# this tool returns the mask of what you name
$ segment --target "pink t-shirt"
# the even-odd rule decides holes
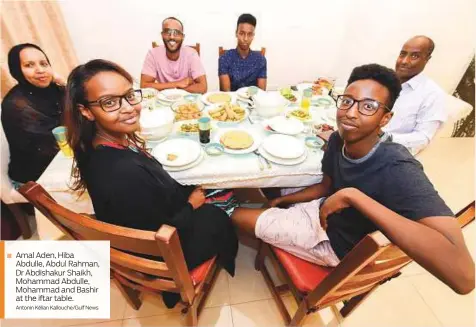
[[[195,79],[205,74],[205,71],[201,62],[198,54],[195,49],[187,46],[182,46],[179,57],[177,61],[172,61],[167,58],[165,46],[161,46],[150,49],[148,52],[142,69],[142,74],[154,77],[157,81],[161,83],[178,81],[188,77]]]

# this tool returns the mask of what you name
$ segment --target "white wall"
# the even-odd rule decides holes
[[[207,73],[209,90],[218,89],[218,46],[236,47],[235,30],[237,17],[244,12],[249,12],[257,16],[258,22],[253,48],[259,49],[263,46],[267,47],[268,73],[268,87],[272,88],[305,80],[311,80],[323,75],[332,75],[338,77],[338,84],[344,85],[349,74],[356,65],[374,62],[393,67],[402,44],[410,37],[417,34],[429,35],[435,42],[436,48],[432,58],[425,72],[449,92],[455,89],[474,53],[474,14],[476,7],[473,0],[398,0],[340,0],[326,1],[316,0],[284,1],[242,0],[238,1],[218,0],[135,1],[131,0],[68,0],[59,2],[80,62],[96,58],[109,59],[122,65],[139,79],[141,67],[152,40],[160,40],[161,21],[167,16],[175,16],[183,21],[186,35],[184,44],[201,43],[201,57]]]

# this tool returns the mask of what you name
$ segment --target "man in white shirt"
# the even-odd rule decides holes
[[[394,115],[383,131],[390,135],[393,141],[401,144],[408,148],[412,154],[416,154],[427,146],[435,134],[438,129],[446,120],[445,101],[445,92],[433,81],[422,73],[431,56],[434,49],[434,42],[429,38],[425,36],[415,36],[409,40],[404,44],[396,63],[396,72],[399,79],[402,84],[402,90],[393,108]]]

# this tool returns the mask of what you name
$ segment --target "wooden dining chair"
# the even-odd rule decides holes
[[[340,310],[341,316],[346,317],[380,285],[394,277],[398,276],[400,269],[412,261],[408,256],[395,246],[380,232],[375,232],[366,236],[336,267],[332,268],[317,265],[299,258],[275,247],[262,242],[255,261],[255,268],[261,272],[277,304],[279,311],[288,326],[299,326],[306,315],[343,301],[345,306]],[[280,293],[290,290],[298,304],[298,309],[292,318],[281,300]],[[278,271],[279,275],[283,276],[287,284],[276,286],[273,282],[264,262],[267,256]]]
[[[196,43],[195,46],[192,45],[188,46],[196,50],[199,56],[200,56],[200,43]],[[152,42],[152,47],[154,48],[159,46],[159,44],[155,41]]]
[[[224,49],[221,45],[218,50],[219,56],[219,57],[223,55],[223,53],[224,55],[226,50],[224,50]],[[266,53],[266,48],[264,47],[262,47],[261,49],[261,53],[264,57]]]
[[[162,225],[157,232],[139,230],[117,226],[99,221],[87,215],[75,213],[58,204],[38,183],[29,182],[18,190],[58,228],[66,235],[75,240],[110,240],[110,264],[112,276],[127,301],[134,309],[138,310],[142,303],[140,296],[141,292],[149,292],[157,295],[164,291],[179,293],[185,307],[181,312],[187,314],[187,326],[197,326],[199,314],[212,287],[216,280],[219,270],[215,257],[209,260],[191,271],[187,269],[177,231],[174,227]],[[143,255],[164,258],[155,260],[144,258]]]
[[[298,326],[307,315],[340,302],[345,302],[339,313],[345,318],[353,311],[380,285],[401,274],[400,270],[412,261],[406,254],[388,240],[380,231],[366,235],[343,259],[336,267],[332,268],[322,266],[308,262],[271,245],[261,242],[255,262],[255,268],[261,272],[269,288],[283,318],[288,326]],[[475,219],[475,203],[473,202],[455,215],[459,224],[462,228]],[[292,318],[288,312],[280,296],[283,292],[291,291],[299,307]],[[283,277],[287,284],[275,286],[263,261],[268,257],[279,275]]]

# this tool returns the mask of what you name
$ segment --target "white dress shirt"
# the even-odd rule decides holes
[[[402,90],[392,110],[394,114],[388,125],[382,129],[391,134],[393,142],[400,143],[409,149],[412,154],[415,154],[427,146],[438,129],[446,120],[447,116],[445,108],[445,93],[436,83],[421,73],[402,84]]]

